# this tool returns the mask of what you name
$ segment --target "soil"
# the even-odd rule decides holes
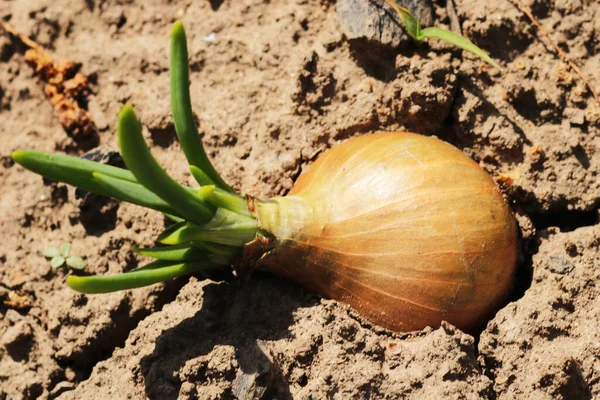
[[[130,101],[139,114],[154,155],[179,182],[193,183],[174,133],[169,107],[168,49],[171,23],[182,18],[188,31],[193,104],[205,146],[218,171],[238,192],[261,197],[287,193],[296,178],[322,151],[347,138],[376,130],[407,130],[439,137],[457,146],[481,164],[500,183],[518,219],[522,235],[522,256],[512,299],[475,337],[446,324],[417,332],[393,333],[372,324],[340,303],[317,296],[279,278],[259,273],[242,282],[228,277],[192,277],[142,289],[99,296],[80,295],[65,287],[66,270],[53,270],[40,253],[46,247],[72,242],[72,253],[86,258],[88,272],[106,274],[131,270],[144,261],[130,252],[133,246],[150,246],[166,223],[159,213],[112,201],[98,204],[67,186],[46,181],[11,162],[10,152],[25,148],[81,155],[89,149],[65,131],[39,80],[24,60],[25,45],[5,34],[0,39],[0,399],[235,399],[480,399],[600,399],[600,179],[600,108],[580,78],[561,61],[520,10],[510,1],[475,0],[433,1],[432,24],[459,29],[505,67],[501,74],[472,56],[436,41],[417,44],[403,39],[401,47],[379,54],[381,65],[351,45],[338,23],[335,2],[328,0],[265,0],[173,2],[136,1],[1,0],[0,18],[40,44],[57,60],[72,60],[91,82],[86,104],[95,122],[99,143],[107,154],[116,149],[115,124],[118,109]],[[600,88],[600,3],[592,0],[521,0],[596,88]]]

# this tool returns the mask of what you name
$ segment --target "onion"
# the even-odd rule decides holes
[[[517,237],[515,220],[491,177],[458,149],[440,140],[411,133],[378,133],[354,138],[324,153],[294,186],[289,195],[255,203],[256,213],[260,227],[276,237],[273,246],[259,261],[257,265],[299,282],[323,295],[348,304],[373,321],[390,329],[401,331],[420,329],[426,326],[438,327],[443,319],[467,331],[479,326],[504,300],[511,287],[517,256]]]
[[[69,287],[84,293],[102,293],[144,286],[206,269],[235,266],[240,269],[262,268],[289,278],[325,296],[345,302],[376,323],[394,330],[403,331],[439,326],[443,319],[465,330],[477,329],[500,305],[510,290],[516,262],[517,237],[515,220],[490,176],[459,150],[437,139],[410,133],[376,133],[353,138],[321,155],[308,171],[300,177],[288,196],[247,201],[224,182],[208,159],[198,135],[191,108],[185,34],[180,22],[173,27],[171,47],[171,102],[176,131],[189,164],[191,173],[201,187],[196,189],[181,185],[171,178],[154,159],[142,135],[142,127],[130,105],[126,105],[119,114],[117,132],[121,153],[128,170],[63,155],[24,150],[14,152],[11,157],[21,165],[45,177],[162,212],[175,222],[156,239],[161,246],[134,250],[141,255],[156,260],[135,270],[112,276],[81,276],[79,271],[66,278]]]

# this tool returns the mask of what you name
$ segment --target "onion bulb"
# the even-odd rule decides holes
[[[439,326],[443,319],[465,330],[477,328],[505,299],[511,287],[517,256],[517,237],[515,220],[491,177],[460,150],[438,139],[404,132],[400,133],[378,133],[354,138],[324,153],[294,186],[289,195],[255,203],[259,227],[273,234],[275,242],[257,263],[262,267],[295,280],[325,296],[347,303],[369,319],[392,330],[405,331]]]
[[[67,284],[75,290],[90,294],[135,288],[211,268],[262,268],[289,278],[323,295],[346,303],[374,322],[394,330],[405,331],[438,326],[445,320],[465,330],[477,328],[498,308],[510,290],[516,262],[517,238],[515,221],[491,177],[459,150],[437,139],[410,133],[377,133],[355,137],[324,153],[298,180],[287,196],[247,201],[228,186],[211,164],[200,140],[191,107],[185,33],[180,22],[174,26],[171,38],[171,103],[176,132],[199,189],[183,186],[171,178],[153,157],[142,135],[142,127],[130,105],[125,105],[118,116],[117,133],[121,153],[127,170],[63,155],[27,150],[12,153],[15,162],[47,178],[162,212],[174,223],[157,237],[157,247],[133,249],[141,255],[155,260],[139,268],[112,276],[84,276],[85,272],[75,272],[67,278]]]

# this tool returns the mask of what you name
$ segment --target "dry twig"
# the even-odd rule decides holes
[[[517,0],[510,0],[513,5],[514,5],[529,18],[532,23],[537,29],[546,39],[562,60],[566,64],[575,71],[580,78],[586,85],[592,94],[597,103],[600,104],[600,97],[591,84],[580,69],[560,47],[555,42],[537,19],[533,15],[530,9],[524,6]]]

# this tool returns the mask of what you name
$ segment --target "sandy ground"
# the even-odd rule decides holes
[[[94,207],[76,197],[73,188],[48,182],[12,163],[11,151],[28,148],[82,155],[87,148],[65,132],[38,79],[24,60],[25,47],[5,34],[0,41],[0,399],[138,399],[399,399],[518,399],[590,399],[600,397],[600,227],[597,214],[600,207],[600,109],[581,80],[542,41],[527,18],[508,0],[454,0],[455,14],[449,14],[446,1],[435,1],[429,13],[433,24],[448,27],[453,23],[504,66],[503,74],[487,67],[474,57],[435,41],[417,45],[403,38],[393,53],[366,57],[342,34],[334,2],[326,0],[225,1],[0,0],[0,18],[35,40],[59,60],[73,60],[92,83],[87,105],[97,125],[99,145],[115,150],[115,115],[125,102],[132,102],[139,114],[155,156],[178,181],[192,183],[175,136],[169,108],[168,55],[170,26],[181,18],[187,27],[190,51],[193,104],[206,148],[222,176],[241,193],[262,197],[287,193],[296,178],[322,151],[351,136],[378,130],[407,130],[439,137],[459,147],[500,181],[521,228],[522,248],[518,277],[511,300],[475,338],[445,323],[441,328],[408,333],[392,333],[369,323],[342,304],[321,298],[277,277],[259,273],[243,283],[224,277],[193,277],[143,289],[100,296],[79,295],[64,286],[65,270],[52,270],[39,251],[71,241],[74,253],[86,258],[88,271],[100,274],[128,271],[144,261],[131,253],[132,246],[149,246],[165,225],[162,215],[129,204],[107,203]],[[600,89],[600,2],[589,0],[522,0],[595,86]]]

